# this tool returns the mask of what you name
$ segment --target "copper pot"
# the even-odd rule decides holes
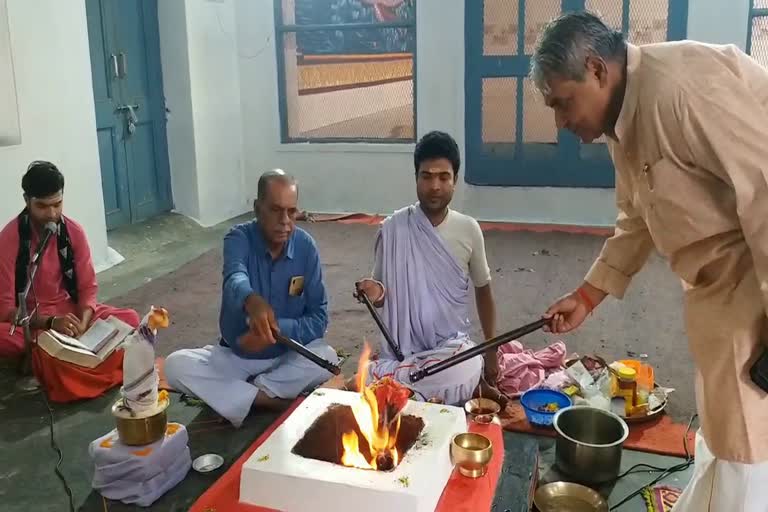
[[[125,445],[132,446],[142,446],[151,444],[163,438],[167,427],[167,416],[166,412],[169,402],[165,401],[159,403],[159,410],[150,415],[142,417],[134,416],[124,408],[122,398],[112,406],[112,413],[116,420],[116,426],[120,442]]]

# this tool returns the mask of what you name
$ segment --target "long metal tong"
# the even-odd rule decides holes
[[[276,341],[294,351],[335,375],[339,375],[341,373],[341,369],[329,361],[319,356],[298,342],[279,333],[273,332]]]
[[[546,319],[541,319],[516,329],[500,335],[470,349],[460,352],[453,356],[433,365],[411,372],[409,376],[411,383],[417,382],[425,378],[436,374],[478,355],[482,354],[488,350],[509,342],[538,330],[550,321]]]
[[[390,347],[394,353],[398,361],[404,361],[404,356],[398,344],[394,340],[391,334],[386,326],[383,322],[375,307],[371,302],[366,293],[362,290],[356,290],[353,295],[357,300],[365,305],[369,311]]]

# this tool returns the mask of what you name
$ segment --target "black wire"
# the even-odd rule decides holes
[[[51,448],[58,454],[58,460],[54,468],[55,473],[63,485],[68,498],[70,512],[75,512],[73,493],[65,477],[60,468],[63,461],[63,453],[56,441],[54,432],[55,418],[54,412],[48,400],[46,389],[41,381],[39,391],[42,397],[44,403],[48,411],[50,420],[49,424]],[[35,306],[34,311],[35,316],[38,316],[39,305],[37,299],[33,279],[30,288]],[[28,363],[31,365],[31,361]]]
[[[615,510],[643,492],[646,488],[654,485],[668,476],[677,472],[683,471],[687,469],[693,464],[694,460],[688,448],[688,437],[693,423],[698,414],[694,414],[688,423],[683,439],[683,443],[685,454],[685,461],[667,468],[661,468],[646,464],[637,464],[618,476],[613,482],[614,482],[630,474],[640,472],[634,470],[641,467],[652,468],[647,472],[661,471],[661,474],[656,477],[652,481],[636,490],[624,498],[615,505],[610,508],[611,511]]]
[[[51,447],[58,455],[58,460],[54,469],[57,476],[63,485],[69,501],[69,508],[70,512],[75,512],[73,493],[64,476],[60,469],[60,467],[63,461],[63,453],[55,440],[54,431],[54,424],[55,420],[54,416],[54,412],[49,402],[45,391],[41,389],[41,394],[49,413],[50,419],[49,428],[50,426],[50,435]]]

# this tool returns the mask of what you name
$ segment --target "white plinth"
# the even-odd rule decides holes
[[[409,401],[403,413],[421,417],[425,425],[419,438],[398,466],[391,472],[358,469],[301,457],[292,453],[292,449],[312,423],[333,404],[351,405],[360,399],[358,393],[329,389],[319,389],[312,394],[285,420],[243,465],[240,486],[240,502],[290,512],[428,512],[433,512],[453,469],[449,453],[451,439],[455,434],[468,431],[464,409],[437,404]]]

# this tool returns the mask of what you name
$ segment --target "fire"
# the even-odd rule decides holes
[[[396,444],[400,426],[400,413],[405,406],[411,391],[389,378],[383,379],[369,386],[365,385],[369,365],[370,347],[365,343],[358,367],[358,379],[357,386],[360,393],[360,400],[352,406],[352,411],[358,427],[370,447],[371,459],[369,460],[360,452],[358,436],[355,431],[346,432],[342,436],[342,443],[344,450],[341,460],[343,465],[362,469],[387,470],[396,467],[399,461],[399,455],[396,448]]]

